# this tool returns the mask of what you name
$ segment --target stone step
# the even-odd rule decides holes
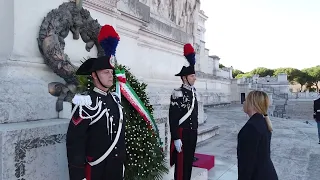
[[[208,180],[208,170],[206,169],[194,167],[192,169],[192,175],[191,180]]]
[[[222,103],[209,104],[205,104],[204,106],[205,110],[209,108],[217,108],[224,107],[228,107],[232,104],[229,102],[220,102]]]
[[[206,169],[194,167],[192,169],[192,173],[191,180],[208,180],[208,170]],[[172,166],[169,170],[169,173],[163,177],[163,180],[174,180],[174,167],[176,166]]]
[[[286,100],[273,100],[273,104],[276,105],[280,105],[281,103],[281,105],[285,104]]]
[[[220,127],[216,125],[211,124],[207,122],[206,122],[202,124],[201,124],[198,129],[198,136],[197,143],[199,143],[209,139],[219,134],[219,129]]]
[[[203,113],[203,121],[199,121],[199,126],[201,126],[206,123],[208,117],[206,113]]]

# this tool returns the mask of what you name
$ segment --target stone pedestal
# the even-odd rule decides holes
[[[0,24],[2,24],[2,30],[0,34],[0,143],[0,180],[16,180],[39,179],[55,180],[56,179],[67,179],[68,172],[66,160],[65,140],[65,136],[68,120],[58,119],[58,114],[55,109],[56,98],[52,96],[48,93],[48,82],[63,82],[63,80],[54,74],[44,63],[37,46],[37,36],[42,19],[51,9],[59,6],[64,1],[60,0],[46,2],[38,0],[28,1],[11,0],[13,1],[0,0]]]
[[[27,180],[31,179],[38,180],[42,179],[51,180],[61,179],[68,180],[68,172],[65,142],[67,127],[69,120],[63,119],[49,119],[51,120],[46,120],[30,122],[26,122],[3,124],[0,125],[0,147],[1,157],[0,162],[1,180]]]

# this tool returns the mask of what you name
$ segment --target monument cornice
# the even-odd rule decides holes
[[[51,71],[49,67],[44,63],[35,62],[25,61],[17,59],[7,59],[9,60],[0,62],[0,70],[2,66],[3,67],[7,67],[5,66],[16,67],[33,68],[41,69],[45,69],[49,71]]]
[[[137,43],[139,46],[152,48],[153,49],[155,49],[166,52],[178,55],[181,55],[182,53],[181,51],[169,50],[168,51],[168,47],[159,45],[159,44],[152,43],[149,41],[139,40],[139,42]]]
[[[139,37],[137,34],[137,32],[131,29],[124,26],[118,25],[117,23],[117,30],[120,34],[134,39],[138,39]]]
[[[118,0],[83,0],[83,4],[85,8],[86,7],[95,10],[104,14],[109,15],[113,17],[118,17],[120,13],[117,9],[116,7],[117,3]],[[71,0],[73,1],[75,0]]]
[[[138,30],[139,28],[147,26],[147,22],[144,21],[134,16],[124,12],[123,13],[120,9],[119,11],[121,15],[117,17],[117,20],[121,20],[131,25],[136,25]],[[128,28],[123,28],[123,26],[121,26],[123,30],[124,29],[130,29]],[[117,24],[117,28],[118,26],[120,27],[118,22]],[[135,33],[137,33],[136,31]]]
[[[151,38],[154,38],[161,41],[165,43],[176,44],[174,45],[179,45],[183,46],[186,42],[181,42],[174,39],[160,34],[153,31],[149,30],[145,28],[140,28],[139,34],[141,34]]]

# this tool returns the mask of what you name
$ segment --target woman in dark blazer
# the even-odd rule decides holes
[[[243,108],[245,113],[249,115],[250,118],[240,131],[238,135],[238,145],[237,149],[238,163],[238,180],[279,180],[276,172],[272,161],[270,157],[270,146],[272,131],[272,125],[270,120],[267,114],[269,105],[269,99],[266,93],[261,91],[251,91],[248,95],[244,104]]]

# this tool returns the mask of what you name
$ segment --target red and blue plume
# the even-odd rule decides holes
[[[98,41],[100,45],[103,49],[105,53],[105,56],[111,56],[111,55],[115,56],[116,49],[120,38],[118,34],[112,26],[108,25],[104,25],[101,29],[99,34],[98,37]]]
[[[194,49],[191,44],[187,43],[189,44],[185,44],[184,47],[184,55],[191,66],[194,66],[195,64],[195,53]]]

